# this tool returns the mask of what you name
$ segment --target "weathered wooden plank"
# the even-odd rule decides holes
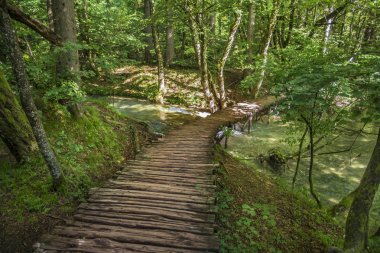
[[[133,177],[133,176],[138,177],[146,175],[168,176],[169,177],[179,177],[196,179],[213,180],[214,180],[214,176],[212,175],[212,171],[206,171],[203,173],[192,173],[189,171],[180,172],[180,171],[174,169],[174,170],[168,169],[170,170],[158,170],[144,166],[135,166],[126,170],[117,172],[118,175],[123,175]]]
[[[195,196],[170,193],[163,193],[143,191],[129,190],[110,189],[106,188],[102,188],[94,190],[90,190],[90,194],[95,195],[92,197],[99,196],[126,196],[132,198],[140,198],[148,200],[150,199],[165,200],[169,200],[186,202],[191,203],[212,204],[215,202],[215,198],[213,197]]]
[[[71,226],[65,226],[63,227],[59,226],[54,229],[52,233],[58,235],[68,237],[92,239],[101,238],[105,238],[124,243],[132,243],[157,246],[172,247],[196,250],[202,250],[217,251],[219,247],[216,236],[204,236],[188,233],[179,233],[175,231],[150,230],[146,229],[112,230],[99,228],[95,229],[83,228]]]
[[[87,222],[87,223],[117,226],[128,228],[153,229],[160,229],[176,231],[181,232],[187,232],[192,233],[199,234],[214,235],[214,230],[212,226],[202,226],[196,223],[187,223],[163,222],[155,221],[155,222],[143,220],[130,220],[118,218],[109,218],[96,216],[85,214],[76,214],[74,217],[76,221]],[[79,224],[74,222],[72,225],[77,225]]]
[[[127,243],[122,243],[118,242],[105,238],[98,238],[92,239],[84,238],[80,239],[74,238],[69,238],[61,236],[53,235],[48,235],[43,238],[50,243],[44,244],[40,247],[46,249],[51,249],[52,251],[47,252],[56,252],[63,249],[67,250],[69,252],[74,252],[79,250],[81,252],[98,253],[97,249],[103,250],[104,253],[112,252],[113,253],[124,253],[133,252],[137,253],[141,252],[148,253],[200,253],[205,251],[192,250],[168,247],[164,247],[148,245]]]
[[[103,187],[114,189],[139,190],[138,191],[160,192],[167,193],[175,193],[188,195],[211,196],[215,193],[213,189],[208,188],[204,188],[199,187],[197,188],[193,185],[182,186],[168,185],[157,183],[137,182],[119,181],[115,180],[111,180]]]
[[[215,205],[205,204],[189,203],[185,202],[173,201],[164,200],[166,201],[155,200],[151,200],[147,201],[144,199],[139,199],[123,197],[113,196],[104,196],[102,197],[98,196],[97,198],[91,197],[86,201],[89,203],[101,203],[105,204],[112,205],[141,206],[141,205],[157,207],[165,207],[169,206],[173,209],[186,210],[190,210],[198,212],[209,213],[215,213]]]
[[[168,219],[184,221],[206,223],[213,223],[215,220],[215,214],[199,213],[195,212],[186,210],[182,210],[159,207],[135,206],[113,206],[100,204],[88,203],[83,203],[79,205],[79,209],[83,209],[96,211],[111,212],[147,215],[158,215],[164,217]]]

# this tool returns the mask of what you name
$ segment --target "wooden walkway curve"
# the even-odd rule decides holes
[[[170,252],[194,253],[201,252],[218,252],[219,244],[215,229],[215,187],[213,174],[215,166],[212,162],[212,138],[220,125],[240,119],[248,112],[258,111],[260,107],[269,104],[269,99],[250,103],[241,103],[217,113],[205,119],[198,119],[168,134],[164,138],[148,147],[141,155],[134,160],[128,162],[123,170],[119,172],[116,179],[109,180],[105,186],[101,188],[93,189],[87,202],[80,205],[71,221],[64,225],[55,227],[51,233],[43,236],[39,243],[35,243],[35,252],[71,252],[106,253],[149,252],[153,253]]]

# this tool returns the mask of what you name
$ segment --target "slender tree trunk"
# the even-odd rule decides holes
[[[21,50],[18,44],[16,34],[11,22],[10,16],[8,14],[6,4],[6,0],[0,0],[0,29],[3,34],[9,52],[11,63],[18,86],[21,103],[31,126],[39,148],[47,164],[53,179],[53,186],[54,188],[58,187],[62,179],[60,166],[48,142],[44,128],[38,116],[38,112],[33,100],[32,95],[31,87],[29,83]]]
[[[289,45],[292,35],[292,33],[294,25],[294,19],[296,6],[295,8],[295,1],[297,0],[291,0],[290,7],[289,25],[288,29],[287,36],[284,42],[284,47],[287,47]]]
[[[145,63],[147,64],[151,64],[152,62],[152,57],[151,50],[154,48],[152,36],[152,27],[150,24],[145,27],[146,40],[145,55]],[[144,0],[144,16],[147,21],[150,17],[151,13],[150,0]]]
[[[182,32],[181,41],[181,48],[180,55],[181,59],[184,59],[185,58],[186,42],[186,32]]]
[[[253,92],[254,97],[257,97],[260,90],[262,86],[265,76],[266,72],[266,68],[268,60],[268,52],[273,32],[276,22],[279,9],[278,8],[278,4],[276,3],[275,2],[273,8],[268,27],[267,36],[265,40],[265,43],[262,55],[263,55],[263,59],[260,70],[260,75]]]
[[[255,5],[254,3],[250,3],[249,8],[248,20],[247,29],[247,42],[248,46],[247,51],[247,62],[248,64],[252,64],[253,62],[253,47],[254,35],[254,31],[256,15]]]
[[[219,95],[219,105],[220,109],[222,109],[226,107],[226,96],[224,80],[224,68],[231,50],[235,37],[237,31],[239,27],[242,17],[242,11],[238,11],[236,19],[230,30],[229,37],[222,57],[218,65],[218,85],[220,94]]]
[[[198,29],[195,23],[191,18],[190,21],[190,26],[192,31],[193,39],[194,48],[195,52],[195,56],[198,67],[201,68],[201,46]]]
[[[206,32],[203,28],[200,34],[199,33],[200,51],[200,64],[201,78],[201,82],[204,94],[205,99],[208,105],[209,109],[211,113],[215,112],[216,108],[215,107],[215,101],[211,92],[210,91],[210,87],[208,75],[207,51],[207,49]]]
[[[10,86],[5,78],[4,74],[0,69],[0,137],[6,145],[11,153],[19,163],[27,160],[31,153],[37,149],[33,133],[25,113],[16,98]]]
[[[344,249],[348,252],[364,252],[367,246],[368,240],[368,230],[369,214],[375,195],[378,190],[380,182],[380,129],[379,127],[378,138],[376,144],[369,162],[360,183],[356,193],[347,218],[345,233]]]
[[[323,54],[327,54],[328,50],[328,48],[327,50],[328,44],[330,37],[332,27],[332,23],[334,19],[333,17],[329,19],[328,19],[325,31],[324,44],[323,50]],[[330,11],[330,13],[334,11],[334,9],[332,8],[328,11]]]
[[[305,127],[305,129],[300,141],[299,146],[297,157],[297,161],[295,171],[292,182],[292,189],[294,189],[297,177],[299,171],[299,167],[301,159],[302,150],[304,141],[307,133],[308,131],[308,127]]]
[[[310,148],[310,153],[309,172],[308,176],[309,184],[309,189],[311,194],[317,203],[318,207],[321,208],[322,206],[322,205],[316,193],[315,193],[312,175],[313,175],[314,159],[314,134],[313,130],[314,130],[310,122],[309,126],[309,130]]]
[[[158,103],[163,104],[164,102],[164,97],[166,92],[165,83],[164,62],[164,61],[159,41],[159,37],[156,24],[152,24],[151,26],[152,30],[152,34],[153,42],[157,59],[158,71],[158,81],[159,91],[156,100]],[[154,0],[149,0],[149,4],[151,9],[151,14],[149,15],[153,16],[154,14]]]
[[[168,10],[168,15],[169,21],[166,28],[166,48],[165,63],[166,67],[169,67],[172,63],[173,60],[175,56],[175,52],[174,35],[174,31],[171,19],[172,19],[172,11],[170,10]]]

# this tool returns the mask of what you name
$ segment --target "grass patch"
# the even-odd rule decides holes
[[[217,153],[217,158],[222,165],[218,175],[218,216],[219,234],[221,241],[221,252],[322,252],[328,246],[341,246],[343,241],[343,229],[338,225],[323,211],[316,208],[314,204],[301,194],[296,194],[290,191],[279,182],[241,163],[220,149]]]
[[[88,102],[84,106],[85,112],[82,118],[75,121],[71,119],[64,108],[44,108],[47,112],[42,115],[46,116],[43,120],[51,144],[61,164],[63,174],[65,179],[63,184],[57,192],[51,192],[51,178],[47,168],[41,156],[37,154],[29,161],[21,165],[10,162],[0,162],[0,196],[2,200],[0,204],[0,244],[1,252],[30,252],[31,246],[37,239],[40,234],[47,231],[64,219],[70,217],[78,203],[86,199],[90,188],[99,186],[114,174],[127,157],[133,156],[142,144],[150,139],[146,124],[137,123],[117,113],[112,109],[100,103]]]

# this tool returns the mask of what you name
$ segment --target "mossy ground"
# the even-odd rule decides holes
[[[0,208],[0,252],[30,252],[32,244],[36,241],[41,233],[48,231],[55,225],[62,222],[65,218],[70,217],[78,203],[86,199],[89,189],[98,186],[117,171],[123,161],[129,156],[133,156],[137,148],[136,145],[140,145],[150,140],[146,125],[132,121],[102,104],[91,102],[87,102],[83,105],[84,109],[83,117],[77,120],[71,120],[65,108],[42,108],[45,116],[43,120],[51,144],[61,164],[64,177],[64,183],[56,193],[51,190],[51,179],[47,168],[42,158],[38,155],[22,165],[17,165],[10,159],[1,159],[0,164],[0,195],[1,199]]]
[[[217,159],[222,164],[218,177],[218,223],[221,242],[221,252],[248,252],[322,252],[328,246],[341,246],[344,232],[342,227],[336,224],[324,211],[317,209],[313,203],[301,195],[297,195],[290,191],[278,181],[241,163],[220,149],[217,153]]]

